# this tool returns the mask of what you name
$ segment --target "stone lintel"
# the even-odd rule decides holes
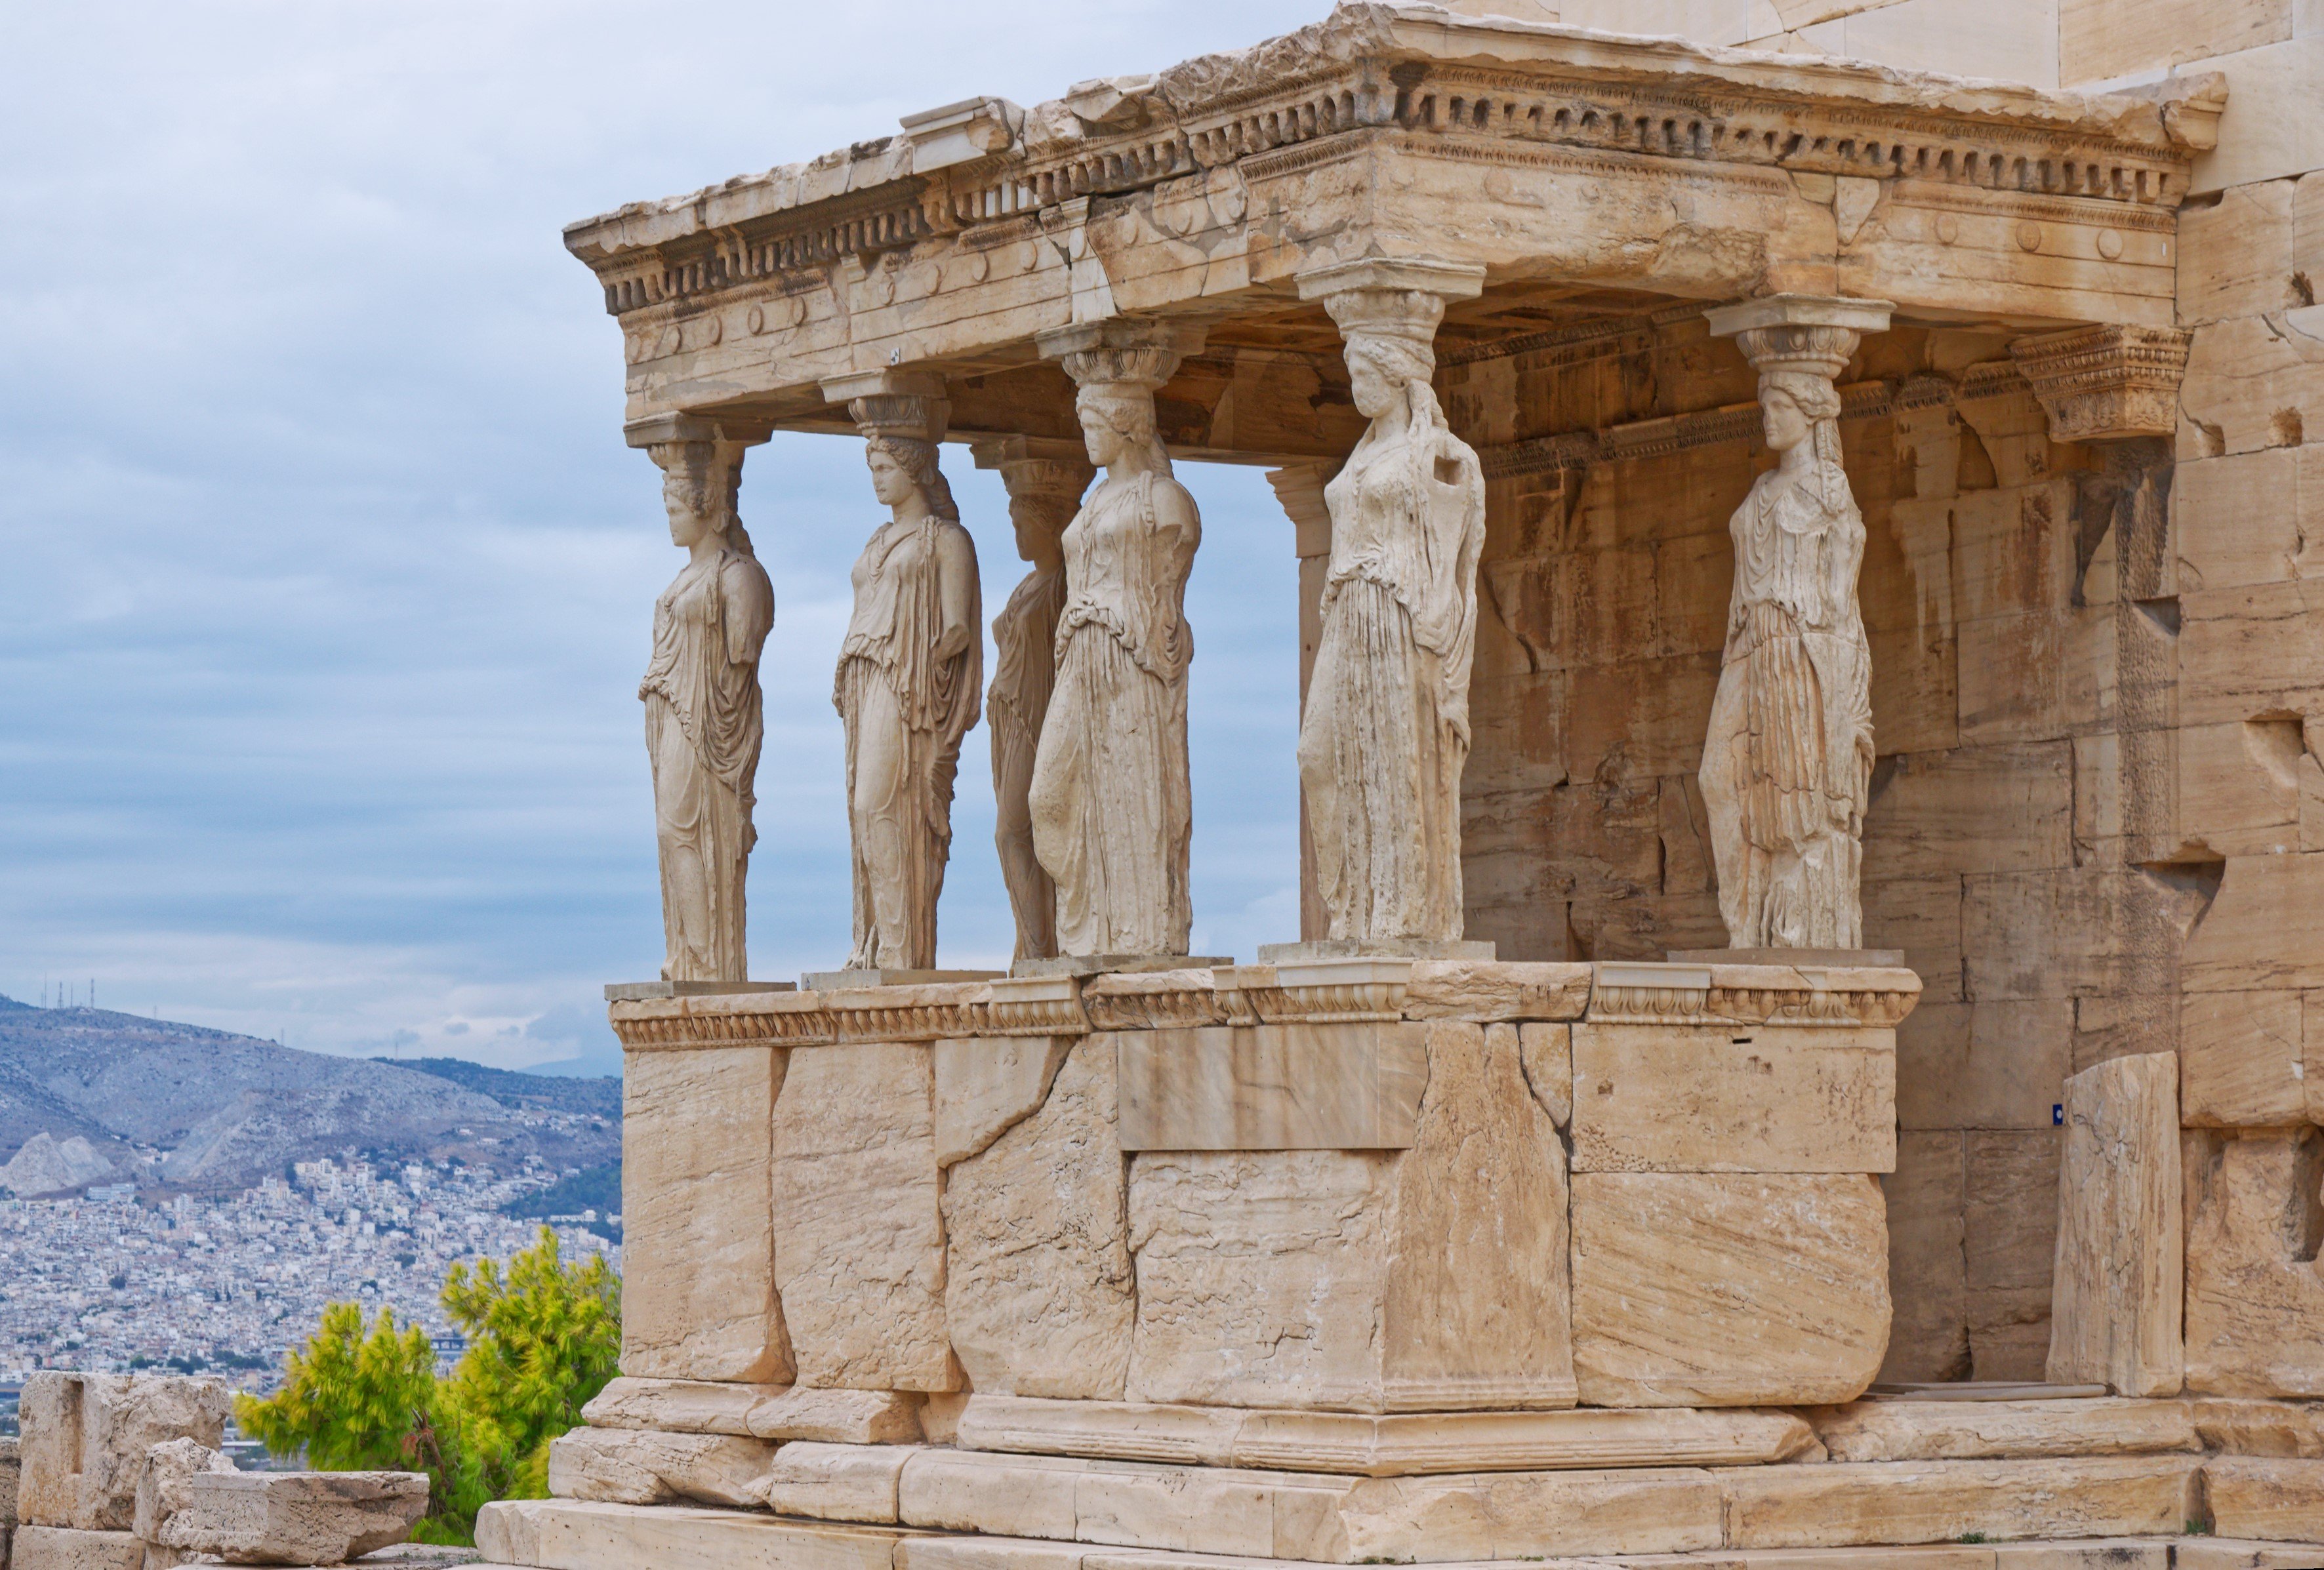
[[[1419,258],[1370,257],[1350,262],[1335,262],[1302,271],[1296,277],[1299,296],[1304,301],[1322,298],[1345,292],[1371,289],[1425,292],[1446,300],[1472,298],[1481,295],[1486,273],[1480,263]]]
[[[2103,324],[2021,339],[2012,344],[2010,353],[2050,418],[2052,439],[2061,442],[2117,439],[2173,434],[2177,427],[2180,387],[2188,361],[2191,333],[2177,328]]]
[[[1797,294],[1779,294],[1711,308],[1704,313],[1713,336],[1731,336],[1747,332],[1782,327],[1835,327],[1858,333],[1886,331],[1895,308],[1890,301]]]

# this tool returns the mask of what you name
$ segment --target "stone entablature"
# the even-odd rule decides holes
[[[1891,1027],[1907,1015],[1921,988],[1918,976],[1905,969],[1627,963],[1540,963],[1370,959],[1074,977],[1039,977],[822,991],[807,990],[622,1001],[610,1005],[613,1028],[628,1050],[930,1041],[970,1036],[1077,1036],[1093,1032],[1257,1024],[1457,1020],[1474,1023],[1565,1022],[1591,1018],[1710,1024],[1784,1023]]]
[[[956,434],[1067,436],[1071,414],[1038,368],[1037,334],[1128,313],[1210,322],[1253,310],[1264,317],[1212,342],[1213,363],[1272,350],[1322,362],[1290,295],[1295,274],[1375,252],[1485,267],[1488,298],[1447,315],[1443,353],[1527,330],[1496,313],[1529,298],[1572,300],[1574,284],[1596,287],[1606,315],[1653,306],[1628,289],[1711,301],[1787,289],[1893,298],[1901,308],[2053,326],[2081,320],[2169,324],[2175,210],[2221,101],[2215,81],[2173,79],[2165,96],[2059,95],[1817,60],[1812,63],[1447,14],[1426,5],[1360,5],[1249,51],[1192,60],[1156,77],[1097,83],[1029,111],[987,98],[915,118],[904,134],[660,203],[637,204],[570,227],[567,245],[597,272],[626,340],[632,419],[675,409],[744,413],[799,429],[845,429],[816,385],[829,377],[912,365],[980,384],[954,390]],[[1352,436],[1243,411],[1232,431],[1164,430],[1182,454],[1339,457]]]

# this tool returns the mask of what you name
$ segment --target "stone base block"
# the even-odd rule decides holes
[[[911,987],[987,980],[1001,978],[1006,972],[988,969],[874,969],[805,973],[800,983],[808,990],[824,991],[884,987]]]
[[[2214,1538],[2204,1539],[2185,1539],[2173,1546],[2173,1570],[2324,1570],[2324,1542],[2285,1543]]]
[[[1093,956],[1062,956],[1014,960],[1009,974],[1014,978],[1036,978],[1085,977],[1107,974],[1139,974],[1231,967],[1235,963],[1231,956],[1101,955]]]
[[[1469,1472],[1775,1463],[1812,1455],[1817,1445],[1809,1425],[1792,1413],[1670,1409],[1459,1413],[1395,1416],[1031,1400],[979,1395],[970,1397],[956,1439],[964,1449],[1373,1476]]]
[[[784,1382],[792,1374],[792,1358],[774,1280],[771,1196],[771,1116],[785,1077],[787,1052],[772,1045],[632,1050],[624,1057],[623,1207],[627,1225],[621,1367],[631,1376],[709,1382]]]
[[[1258,962],[1262,965],[1293,965],[1321,960],[1379,958],[1471,960],[1490,963],[1497,959],[1497,943],[1483,940],[1426,941],[1423,940],[1321,940],[1258,945]]]
[[[1574,1365],[1583,1402],[1611,1407],[1826,1404],[1851,1400],[1871,1384],[1885,1352],[1889,1319],[1885,1206],[1880,1189],[1869,1175],[1578,1172],[1573,1180]]]
[[[586,1428],[572,1430],[550,1443],[549,1488],[554,1497],[643,1505],[690,1501],[752,1507],[762,1502],[765,1479],[774,1462],[776,1446],[769,1441],[724,1435],[668,1433],[647,1430]]]
[[[2015,1501],[1958,1469],[1891,1468],[1880,1482],[1825,1496],[1843,1508],[1834,1529],[1862,1529],[1868,1508],[1885,1498],[1892,1522],[1938,1529],[1930,1508],[1950,1489],[1985,1487],[1976,1526],[1944,1539],[1789,1547],[1736,1542],[1733,1474],[1696,1469],[1557,1474],[1545,1484],[1509,1474],[1495,1480],[1396,1480],[1342,1486],[1328,1523],[1314,1520],[1296,1479],[1267,1497],[1241,1492],[1231,1472],[1191,1481],[1181,1469],[1065,1463],[1012,1464],[1007,1476],[979,1488],[955,1465],[927,1470],[929,1455],[913,1460],[900,1492],[902,1517],[982,1518],[1013,1512],[1034,1530],[853,1527],[684,1507],[640,1508],[555,1501],[491,1504],[479,1519],[478,1548],[484,1561],[567,1570],[1315,1570],[1362,1562],[1424,1563],[1452,1570],[1505,1570],[1513,1562],[1554,1570],[2324,1570],[2324,1547],[2152,1532],[2011,1535],[2012,1522],[2135,1513],[2176,1494],[2141,1503],[2123,1492],[2123,1478],[2072,1479],[2056,1468],[2025,1474],[2027,1498]],[[1694,1547],[1542,1548],[1549,1539],[1632,1543],[1691,1539]],[[1755,1468],[1753,1475],[1833,1471],[1864,1484],[1867,1468]]]
[[[1126,1395],[1135,1401],[1379,1411],[1549,1408],[1573,1404],[1567,1321],[1566,1173],[1563,1150],[1548,1115],[1526,1088],[1517,1028],[1445,1021],[1372,1025],[1376,1032],[1420,1034],[1427,1079],[1407,1151],[1145,1152],[1133,1159],[1130,1185],[1130,1246],[1137,1258],[1136,1322]]]
[[[2190,1405],[2180,1401],[2089,1400],[1983,1401],[1878,1400],[1812,1410],[1807,1417],[1833,1460],[1841,1462],[2004,1458],[2199,1452],[2205,1447]]]
[[[545,1570],[893,1570],[897,1532],[781,1520],[768,1515],[677,1506],[646,1507],[552,1500],[496,1502],[484,1506],[477,1518],[477,1557],[487,1563],[539,1566]]]
[[[198,1473],[183,1480],[183,1502],[162,1522],[157,1546],[235,1565],[336,1565],[406,1538],[429,1505],[429,1483],[422,1474],[393,1472],[342,1472],[338,1473]]]
[[[1912,1463],[1865,1463],[1741,1470],[1726,1473],[1728,1543],[1732,1547],[1789,1547],[1956,1542],[1971,1532],[1993,1541],[2054,1537],[2128,1537],[2172,1535],[2197,1515],[2201,1463],[2198,1457],[2162,1456]]]
[[[10,1570],[143,1570],[146,1546],[132,1533],[26,1525],[16,1528],[11,1544]]]
[[[801,1385],[872,1391],[945,1391],[958,1389],[963,1379],[944,1325],[945,1245],[935,1134],[932,1052],[925,1042],[894,1042],[795,1048],[773,1116],[774,1263],[776,1281]]]
[[[2204,1467],[2206,1489],[2217,1532],[2227,1537],[2265,1540],[2324,1541],[2324,1461],[2276,1457],[2217,1457]]]
[[[915,1446],[864,1446],[800,1442],[784,1446],[766,1476],[761,1480],[764,1503],[777,1514],[857,1523],[894,1524],[899,1519],[899,1485],[904,1465],[920,1452]]]
[[[676,1433],[750,1436],[747,1416],[760,1402],[788,1393],[788,1386],[620,1376],[611,1381],[581,1410],[584,1420],[595,1428],[652,1429]]]

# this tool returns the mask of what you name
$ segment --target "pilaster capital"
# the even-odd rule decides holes
[[[715,418],[673,411],[642,417],[624,422],[623,432],[627,446],[650,449],[687,443],[723,444],[737,448],[765,443],[771,435],[771,423],[719,418]]]
[[[971,444],[972,455],[977,468],[999,471],[1011,500],[1023,496],[1068,496],[1076,501],[1096,474],[1083,443],[1061,439],[1011,436],[980,439]]]
[[[1713,336],[1733,336],[1748,361],[1763,374],[1784,372],[1809,372],[1829,381],[1836,380],[1856,351],[1863,333],[1886,331],[1890,324],[1894,305],[1888,301],[1794,294],[1780,294],[1712,308],[1704,312]]]
[[[1268,471],[1265,475],[1295,529],[1295,554],[1301,558],[1323,556],[1329,555],[1333,523],[1326,500],[1326,487],[1337,465],[1318,463],[1294,465]]]
[[[1068,375],[1080,386],[1130,384],[1151,390],[1167,382],[1185,357],[1201,351],[1207,330],[1203,325],[1117,317],[1043,331],[1036,335],[1036,344],[1044,358],[1060,361]]]
[[[1430,346],[1450,300],[1475,298],[1482,292],[1485,271],[1481,265],[1424,259],[1371,257],[1318,267],[1300,273],[1296,280],[1301,299],[1321,299],[1345,339],[1362,335],[1394,336]]]
[[[933,443],[943,441],[948,425],[950,406],[941,376],[924,371],[881,369],[825,378],[819,385],[827,402],[843,403],[864,436],[887,436]]]
[[[2011,355],[2048,415],[2052,441],[2089,441],[2170,435],[2176,431],[2180,387],[2188,361],[2191,333],[2178,328],[2104,325],[2018,339],[2011,344]]]
[[[1445,301],[1477,298],[1482,291],[1486,272],[1481,264],[1424,258],[1370,257],[1309,268],[1295,278],[1300,299],[1324,299],[1349,292],[1371,291],[1417,292],[1434,295]]]

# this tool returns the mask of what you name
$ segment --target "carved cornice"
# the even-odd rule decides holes
[[[2010,345],[2013,358],[2048,414],[2053,439],[2081,441],[2172,435],[2177,428],[2179,390],[2188,360],[2192,334],[2177,328],[2102,326],[2021,339]]]
[[[620,1002],[611,1005],[612,1026],[631,1051],[923,1042],[979,1036],[1074,1036],[1090,1033],[1296,1024],[1340,1024],[1432,1019],[1893,1025],[1909,1013],[1920,992],[1919,978],[1906,969],[1817,966],[1601,963],[1597,966],[1367,959],[927,985]]]
[[[1893,1027],[1911,1013],[1923,987],[1917,974],[1904,969],[1607,963],[1599,965],[1586,1020],[1594,1024],[1771,1024]]]
[[[1616,178],[1728,170],[1862,176],[1911,184],[1919,201],[2040,197],[2127,213],[2168,210],[2182,197],[2191,151],[2183,105],[1965,85],[1830,61],[1785,63],[1659,41],[1534,28],[1520,32],[1422,8],[1344,4],[1327,21],[1236,54],[1189,61],[1129,92],[1100,121],[1081,117],[1072,98],[1021,114],[993,100],[969,116],[986,134],[937,156],[929,127],[663,202],[637,204],[570,227],[567,245],[601,275],[608,310],[617,315],[750,285],[788,287],[800,273],[954,234],[974,245],[1028,233],[1024,219],[1080,198],[1131,192],[1227,167],[1257,179],[1359,150],[1376,131],[1392,133],[1397,153],[1602,166]],[[1483,50],[1503,58],[1490,68],[1469,63]]]

